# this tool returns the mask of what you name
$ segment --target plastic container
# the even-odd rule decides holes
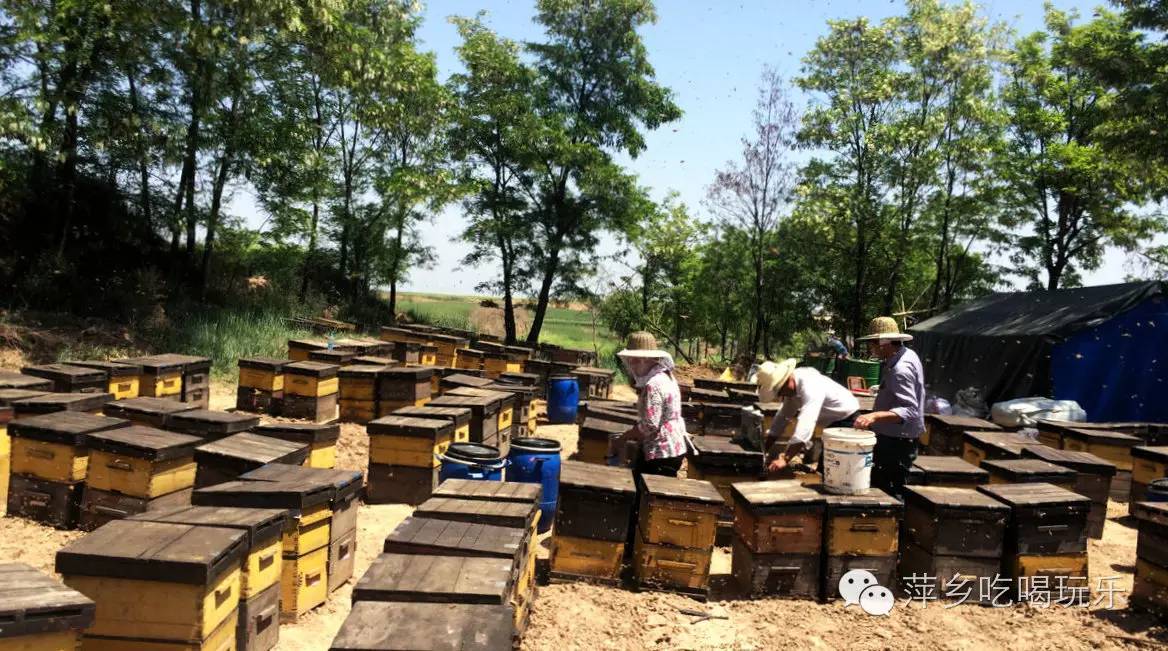
[[[559,479],[561,463],[561,444],[554,440],[543,438],[512,438],[508,459],[509,464],[507,474],[507,481],[530,483],[539,483],[541,487],[540,518],[538,529],[541,533],[550,530],[555,514],[558,497]]]
[[[843,380],[845,385],[848,377],[860,377],[864,379],[866,387],[872,387],[878,385],[880,381],[881,365],[881,361],[872,361],[860,359],[849,358],[842,361],[839,373]]]
[[[1152,502],[1168,502],[1168,478],[1162,478],[1151,482],[1146,492],[1145,500]]]
[[[849,428],[828,428],[823,430],[822,440],[824,448],[824,488],[830,492],[838,494],[863,494],[869,490],[873,460],[873,451],[876,444],[876,435],[868,431]]]
[[[550,377],[548,381],[547,402],[547,411],[549,422],[555,424],[566,424],[575,423],[579,399],[579,387],[577,378],[569,375],[556,375]]]
[[[449,446],[444,454],[438,455],[441,464],[439,470],[439,480],[444,481],[450,478],[492,481],[503,481],[507,460],[502,458],[498,448],[476,443],[454,443]]]

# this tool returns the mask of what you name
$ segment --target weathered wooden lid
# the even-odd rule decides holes
[[[1133,458],[1138,458],[1163,463],[1168,463],[1168,446],[1136,446],[1131,449],[1131,454]]]
[[[512,394],[515,398],[517,403],[522,404],[529,404],[535,397],[537,390],[535,386],[529,386],[496,382],[482,387],[482,389]]]
[[[193,490],[191,501],[193,505],[212,506],[228,506],[262,508],[280,508],[293,510],[298,513],[306,509],[328,503],[334,494],[334,488],[324,484],[313,485],[300,482],[279,481],[273,482],[239,480]]]
[[[608,436],[622,434],[630,428],[631,423],[588,417],[586,417],[579,429],[579,436],[597,435]]]
[[[114,361],[140,366],[144,372],[155,376],[160,375],[181,374],[184,366],[182,360],[167,356],[160,355],[120,359]]]
[[[102,408],[104,414],[111,416],[123,417],[142,416],[149,416],[168,417],[173,414],[195,410],[195,405],[165,398],[149,397],[139,397],[107,402]]]
[[[963,435],[963,441],[981,448],[994,448],[1010,452],[1015,455],[1020,455],[1023,446],[1037,444],[1036,440],[1025,435],[1011,432],[979,431],[965,431]]]
[[[309,449],[307,444],[294,442],[249,432],[241,432],[217,440],[202,444],[195,449],[195,459],[200,465],[216,459],[231,459],[247,461],[261,464],[282,462],[291,463],[303,462],[307,457]]]
[[[363,487],[363,476],[360,471],[352,470],[315,468],[283,463],[268,463],[239,477],[243,480],[283,482],[293,484],[300,483],[311,486],[330,485],[334,492],[331,498],[332,503],[343,502],[357,495]]]
[[[914,462],[913,466],[928,474],[961,475],[967,475],[971,477],[988,476],[988,472],[956,456],[918,456]]]
[[[290,441],[313,443],[336,441],[339,437],[340,431],[340,424],[336,421],[325,423],[293,422],[271,422],[258,425],[252,428],[254,432],[264,435]]]
[[[458,387],[446,391],[444,395],[488,398],[492,400],[497,404],[499,409],[504,409],[509,407],[513,407],[516,402],[516,398],[514,394],[506,391],[502,391],[473,387]]]
[[[0,372],[0,388],[9,389],[15,389],[38,390],[48,393],[52,388],[52,381],[44,378],[30,376],[17,373],[7,372]]]
[[[72,543],[56,553],[56,572],[65,575],[79,575],[210,586],[225,573],[238,568],[246,547],[244,532],[237,529],[154,522],[114,520]]]
[[[130,423],[126,420],[84,413],[63,411],[46,414],[19,418],[8,423],[8,434],[15,438],[26,438],[35,440],[80,446],[86,444],[86,435],[95,432],[127,427]]]
[[[541,485],[537,483],[486,481],[459,479],[446,479],[432,493],[432,497],[445,497],[450,498],[490,500],[531,504],[539,503],[542,492]]]
[[[512,587],[513,563],[510,559],[482,557],[450,556],[384,553],[375,559],[352,590],[353,602],[375,601],[482,604],[507,604]]]
[[[460,357],[473,358],[477,358],[482,359],[488,354],[484,351],[473,348],[462,348],[457,351],[457,355]]]
[[[498,380],[502,382],[511,382],[523,385],[534,385],[538,383],[540,376],[534,373],[520,372],[509,372],[500,373]]]
[[[522,527],[529,527],[539,510],[537,503],[443,497],[430,497],[413,511],[415,516],[501,526]]]
[[[428,381],[432,378],[435,372],[433,367],[403,367],[399,366],[386,369],[380,376],[381,382],[399,382],[420,383]]]
[[[258,425],[260,420],[258,416],[237,412],[229,412],[206,409],[195,409],[171,414],[167,422],[167,427],[176,431],[187,433],[227,435],[252,429]]]
[[[21,389],[0,389],[0,406],[10,407],[13,402],[47,394],[46,391]]]
[[[247,538],[246,542],[249,550],[261,547],[282,535],[289,513],[283,509],[245,508],[214,506],[177,506],[160,510],[155,510],[127,517],[126,521],[136,521],[159,522],[190,525],[219,527],[245,531]]]
[[[369,422],[366,426],[368,435],[386,435],[412,437],[431,438],[453,434],[455,423],[447,420],[419,418],[407,416],[390,415],[379,418]]]
[[[1062,433],[1064,437],[1096,443],[1121,446],[1134,447],[1142,444],[1144,440],[1139,437],[1116,431],[1073,427],[1063,428]]]
[[[461,407],[471,409],[474,417],[481,418],[488,415],[492,415],[499,410],[500,402],[492,398],[460,395],[452,395],[448,393],[431,400],[427,406],[452,407]]]
[[[132,425],[104,431],[89,432],[86,436],[89,449],[156,461],[161,461],[193,456],[195,447],[204,441],[201,438],[139,425]]]
[[[981,466],[993,474],[1017,481],[1069,481],[1073,482],[1077,474],[1075,470],[1039,459],[1027,458],[1023,459],[997,460],[983,460]]]
[[[561,464],[560,486],[609,493],[631,494],[635,495],[637,491],[631,470],[624,468],[567,460]]]
[[[21,370],[22,374],[56,380],[66,380],[72,382],[100,382],[108,378],[107,372],[97,369],[60,363],[49,364],[23,367]]]
[[[719,389],[709,389],[696,387],[689,390],[689,400],[696,402],[721,402],[728,398],[726,391]]]
[[[905,505],[919,507],[931,512],[941,508],[949,508],[979,511],[995,511],[1004,512],[1009,510],[1006,505],[975,489],[937,486],[906,486],[904,496]]]
[[[241,368],[252,368],[277,373],[282,372],[283,367],[289,363],[289,360],[269,357],[251,357],[249,358],[240,358],[237,365]]]
[[[501,605],[400,602],[358,601],[353,607],[330,646],[328,651],[391,651],[433,649],[446,649],[464,651],[494,651],[512,648],[514,614],[511,607]]]
[[[453,422],[456,427],[469,423],[473,412],[468,408],[433,406],[429,404],[424,406],[409,406],[400,408],[394,411],[391,415],[419,418],[425,418],[447,420]]]
[[[284,367],[284,373],[287,375],[297,375],[313,377],[324,379],[336,376],[339,369],[338,365],[315,361],[299,361],[287,363]]]
[[[825,496],[828,516],[860,513],[876,515],[881,514],[895,514],[903,511],[903,502],[877,488],[870,488],[867,493],[851,495],[829,493],[820,484],[819,489]]]
[[[350,361],[354,364],[381,366],[397,366],[398,362],[388,357],[368,355],[361,355],[354,358]]]
[[[644,474],[642,478],[646,492],[650,497],[675,501],[715,504],[723,504],[724,500],[719,492],[711,482],[704,480],[690,479]]]
[[[54,578],[23,563],[9,562],[0,565],[0,640],[4,639],[73,630],[78,632],[92,625],[95,615],[95,603],[83,594],[62,584]]]
[[[752,509],[780,507],[823,507],[826,503],[825,497],[820,493],[803,485],[797,480],[775,480],[777,481],[743,482],[731,484],[732,497]]]
[[[1066,489],[1044,482],[1028,483],[991,484],[979,486],[977,490],[1006,504],[1015,507],[1045,506],[1060,505],[1090,507],[1091,499]]]
[[[1133,502],[1130,506],[1131,515],[1138,520],[1154,523],[1168,528],[1168,502]]]
[[[709,462],[713,463],[730,461],[751,463],[755,462],[762,463],[763,453],[759,451],[746,449],[740,444],[725,437],[709,436],[693,436],[690,440],[697,454],[690,453],[691,459],[695,459],[699,463]]]
[[[1002,428],[990,421],[973,417],[951,415],[927,414],[925,417],[926,421],[946,427],[971,431],[1001,431]]]
[[[102,409],[104,405],[115,398],[111,393],[47,393],[37,396],[14,401],[10,404],[18,412],[24,414],[46,414],[59,411],[82,412],[94,412]]]
[[[341,366],[345,365],[353,359],[357,354],[355,350],[341,350],[335,348],[331,350],[313,350],[308,353],[308,359],[311,361],[318,361]]]
[[[140,375],[142,371],[142,367],[137,364],[131,364],[118,361],[86,360],[81,361],[69,361],[65,364],[95,369],[103,371],[111,378],[134,376]]]
[[[165,353],[157,356],[165,360],[170,360],[182,364],[183,374],[209,371],[213,362],[210,357],[173,353]]]
[[[352,365],[341,367],[337,373],[338,377],[345,379],[359,379],[376,380],[382,372],[395,367],[386,365],[352,364]]]
[[[289,349],[303,349],[312,350],[327,349],[328,345],[326,340],[320,339],[289,339],[287,345]]]
[[[587,375],[600,377],[610,379],[614,376],[615,372],[611,369],[586,366],[581,366],[574,369],[573,373],[583,375]]]
[[[428,335],[431,340],[461,347],[466,345],[470,342],[468,339],[460,336],[435,333],[431,333]]]
[[[519,560],[526,549],[528,530],[520,527],[507,527],[412,516],[402,521],[386,538],[383,547],[385,552],[420,554],[431,554],[435,553],[466,556],[483,556],[497,558]]]
[[[634,413],[630,413],[625,410],[608,408],[594,405],[590,401],[583,409],[586,420],[596,420],[620,423],[627,425],[631,425],[636,424],[640,420],[639,416]]]
[[[1038,444],[1025,446],[1022,451],[1023,458],[1038,459],[1079,472],[1107,476],[1114,476],[1117,472],[1117,465],[1089,452],[1080,451],[1055,449],[1045,445]],[[1168,448],[1165,448],[1166,458],[1168,458]]]

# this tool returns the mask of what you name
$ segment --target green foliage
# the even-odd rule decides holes
[[[213,361],[212,371],[215,376],[229,378],[238,372],[237,360],[242,357],[257,356],[285,358],[289,339],[315,337],[311,331],[292,326],[283,310],[269,310],[261,308],[219,308],[193,307],[189,310],[172,315],[172,327],[158,332],[151,338],[152,347],[157,350],[171,350],[210,357]]]

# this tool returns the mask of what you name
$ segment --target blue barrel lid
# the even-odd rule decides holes
[[[562,448],[561,444],[555,440],[546,438],[528,437],[520,437],[511,439],[511,450],[520,449],[525,451],[548,452],[559,452]]]
[[[483,462],[497,462],[502,458],[499,449],[495,447],[478,443],[452,443],[446,450],[445,455],[453,459],[461,461],[474,463]]]
[[[549,377],[549,381],[564,380],[568,380],[577,381],[576,376],[570,375],[566,375],[563,374],[559,375],[553,375]]]

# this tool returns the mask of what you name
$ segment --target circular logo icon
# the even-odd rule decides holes
[[[876,577],[872,572],[864,569],[854,569],[845,573],[841,578],[839,582],[838,589],[839,594],[844,598],[845,606],[859,603],[860,596],[864,589],[878,584]]]
[[[885,616],[889,614],[895,604],[895,598],[891,590],[878,585],[873,585],[864,589],[859,596],[859,603],[861,608],[870,615]]]

